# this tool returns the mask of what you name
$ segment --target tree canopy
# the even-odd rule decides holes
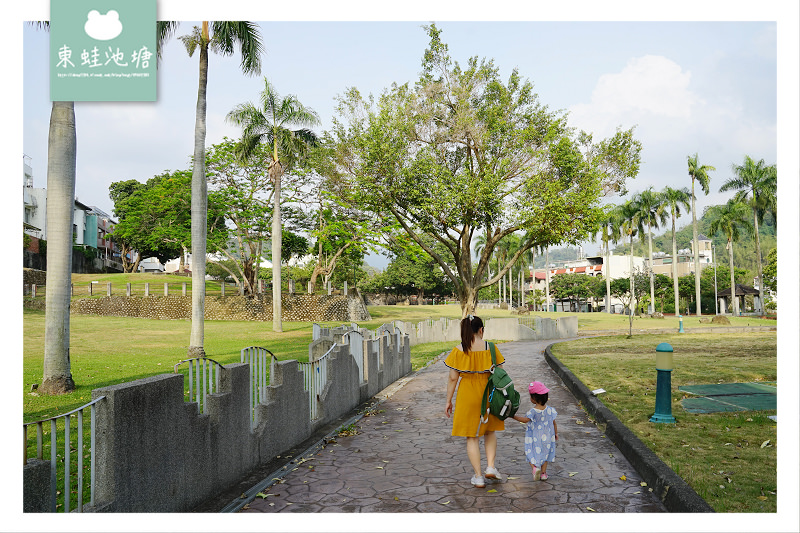
[[[451,58],[435,24],[425,28],[431,40],[422,60],[422,74],[415,84],[392,85],[377,99],[363,97],[354,87],[340,97],[332,134],[336,160],[335,176],[344,199],[398,223],[404,234],[433,258],[453,283],[465,316],[475,308],[479,289],[496,283],[528,249],[562,243],[576,243],[586,239],[599,222],[602,214],[598,199],[605,193],[624,190],[625,181],[638,173],[641,144],[633,138],[633,130],[618,131],[612,138],[594,142],[591,135],[568,128],[566,116],[540,103],[531,83],[514,70],[504,82],[492,60],[470,58],[463,68]],[[521,235],[521,244],[491,279],[486,276],[489,259],[500,240],[514,233]],[[472,261],[473,241],[477,234],[485,235],[485,245],[475,266]],[[443,245],[442,252],[432,248],[426,236]]]

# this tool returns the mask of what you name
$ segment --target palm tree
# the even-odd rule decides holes
[[[269,166],[269,175],[274,187],[274,204],[271,240],[272,245],[273,307],[273,331],[282,333],[281,278],[281,255],[282,229],[280,205],[281,177],[297,160],[306,154],[308,149],[318,144],[318,139],[315,133],[307,128],[320,123],[319,117],[313,109],[303,106],[294,94],[282,98],[265,77],[265,87],[261,94],[261,108],[249,103],[237,105],[227,116],[227,120],[243,128],[241,156],[245,158],[252,153],[256,146],[263,142],[272,148],[272,160]],[[294,131],[288,127],[292,125],[302,126]]]
[[[648,245],[649,249],[648,262],[650,289],[650,302],[648,306],[648,311],[651,315],[654,311],[655,291],[654,275],[652,265],[653,258],[652,239],[652,228],[658,229],[660,224],[666,223],[666,215],[661,206],[662,197],[651,188],[641,192],[636,195],[634,200],[639,210],[639,228],[640,235],[647,227]]]
[[[192,289],[192,321],[188,357],[204,357],[204,325],[207,218],[207,187],[205,167],[206,112],[209,50],[225,56],[232,56],[238,43],[241,53],[240,67],[244,73],[250,75],[260,73],[263,46],[258,26],[252,22],[242,21],[203,21],[200,28],[194,27],[191,34],[179,37],[191,58],[199,49],[199,75],[194,142],[192,184],[191,217]],[[178,22],[167,22],[158,30],[158,38],[163,41],[173,34]]]
[[[733,243],[739,240],[742,228],[748,232],[752,232],[753,228],[748,219],[748,205],[745,203],[733,198],[724,205],[713,206],[706,211],[709,217],[710,225],[710,231],[714,234],[721,230],[726,235],[727,239],[727,248],[729,252],[730,281],[731,287],[731,296],[733,304],[733,316],[739,315],[738,303],[738,299],[735,294],[735,285],[733,255]]]
[[[610,265],[610,242],[616,242],[619,238],[619,225],[616,220],[618,212],[613,206],[606,208],[605,218],[601,221],[601,225],[598,229],[592,236],[594,239],[599,234],[603,244],[604,256],[604,260],[603,275],[605,279],[606,290],[605,301],[605,313],[611,313],[610,298],[610,283],[611,281],[609,269]]]
[[[668,209],[671,216],[672,224],[672,275],[674,292],[675,314],[679,315],[679,296],[678,273],[677,268],[678,263],[677,248],[676,225],[676,219],[680,217],[681,213],[680,209],[682,205],[685,210],[689,210],[691,194],[688,188],[674,189],[667,186],[662,192],[662,204],[663,208]]]
[[[47,190],[48,195],[46,220],[48,235],[46,284],[48,288],[45,309],[45,320],[43,378],[38,390],[44,394],[62,394],[75,390],[75,384],[71,373],[70,352],[70,311],[72,261],[73,215],[75,191],[77,151],[74,102],[53,101],[51,111],[48,139]],[[39,28],[49,32],[49,21],[32,23]]]
[[[632,334],[632,320],[634,307],[633,303],[634,287],[634,283],[633,240],[640,226],[640,209],[634,200],[630,200],[616,207],[615,220],[618,225],[618,230],[620,235],[628,236],[630,244],[630,271],[629,275],[630,283],[631,305],[629,311],[629,320],[630,330],[629,334]]]
[[[767,166],[762,158],[757,162],[750,157],[746,155],[742,165],[731,165],[736,176],[726,181],[720,189],[720,193],[733,190],[738,191],[735,199],[751,206],[753,214],[756,252],[758,268],[759,290],[759,302],[760,310],[763,314],[764,293],[763,295],[763,272],[762,257],[758,229],[766,211],[775,204],[777,175],[775,165]]]
[[[693,242],[696,300],[696,314],[701,316],[700,285],[699,247],[695,200],[696,202],[695,187],[695,180],[699,183],[701,188],[706,196],[709,192],[709,184],[710,178],[707,172],[716,170],[713,166],[707,165],[700,165],[698,162],[698,155],[688,156],[688,172],[692,181],[691,196],[693,227]]]
[[[43,394],[59,394],[69,392],[76,388],[71,374],[70,355],[70,312],[74,200],[75,196],[76,164],[76,136],[74,102],[53,102],[50,120],[48,141],[47,188],[47,271],[46,275],[47,295],[46,301],[43,379],[39,389]]]

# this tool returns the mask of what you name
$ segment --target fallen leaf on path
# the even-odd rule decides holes
[[[573,477],[575,475],[579,473],[577,472],[570,472],[568,473],[569,477]]]
[[[518,477],[514,477],[510,476],[506,478],[510,480],[517,479],[518,479]]]
[[[625,475],[623,475],[618,479],[625,481],[627,479]]]
[[[446,505],[450,503],[450,501],[446,501],[448,502],[443,502],[442,505]]]
[[[586,509],[592,512],[596,512],[596,510],[590,507],[586,507]]]
[[[496,493],[497,491],[496,489],[492,489],[486,492],[490,493]]]
[[[640,486],[645,487],[647,486],[647,483],[645,482],[640,482]]]

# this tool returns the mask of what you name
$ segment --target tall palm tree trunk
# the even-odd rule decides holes
[[[754,311],[764,314],[764,304],[763,279],[763,274],[762,255],[761,253],[758,220],[758,216],[754,208],[754,222],[755,234],[756,254],[758,267],[759,301],[759,308]]]
[[[672,218],[672,273],[674,293],[674,303],[675,315],[680,315],[679,298],[678,267],[677,244],[677,240],[675,231],[676,221],[675,211],[673,209]]]
[[[650,225],[648,223],[648,243],[649,247],[648,266],[649,273],[650,291],[650,302],[648,306],[648,310],[649,314],[653,315],[655,308],[655,299],[654,282],[653,261],[652,234]]]
[[[699,317],[701,315],[700,276],[699,251],[699,246],[696,215],[695,200],[694,180],[692,180],[692,208],[693,230],[693,247],[695,282],[696,313]]]
[[[282,332],[282,312],[281,289],[281,253],[282,229],[280,203],[280,193],[282,169],[277,155],[277,144],[274,149],[274,157],[269,171],[274,183],[274,207],[272,225],[272,240],[271,245],[272,267],[273,324],[273,332]]]
[[[630,236],[630,274],[629,272],[630,280],[630,297],[629,320],[629,335],[632,335],[632,326],[634,310],[634,299],[635,289],[633,253],[633,234],[631,231]]]
[[[735,293],[735,278],[734,273],[733,250],[733,246],[732,241],[730,238],[728,241],[729,256],[730,276],[731,293],[732,303],[731,307],[733,316],[738,316],[739,312],[738,299]]]
[[[207,218],[207,185],[205,173],[206,102],[208,71],[208,23],[203,21],[203,42],[200,47],[198,98],[197,98],[192,185],[191,213],[192,285],[192,319],[188,357],[205,357],[204,346],[204,320]]]
[[[605,312],[611,314],[610,297],[610,285],[611,281],[610,272],[610,253],[609,238],[607,238],[605,242],[605,259],[604,272],[606,288],[605,301]],[[608,231],[607,226],[604,231]]]
[[[76,137],[74,102],[53,102],[49,130],[47,180],[47,234],[48,238],[46,284],[47,288],[46,303],[43,378],[39,391],[46,394],[59,394],[75,390],[75,385],[71,374],[70,355],[70,313],[73,219],[76,167]]]
[[[546,248],[546,252],[545,277],[545,283],[546,301],[547,311],[550,312],[550,292],[549,285],[550,275],[549,271],[550,267],[549,264],[549,248]]]

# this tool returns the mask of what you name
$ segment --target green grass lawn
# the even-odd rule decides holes
[[[551,351],[591,390],[602,388],[608,391],[598,397],[614,414],[718,512],[776,512],[777,506],[777,424],[767,417],[776,411],[698,414],[686,413],[679,403],[685,394],[677,389],[684,385],[748,382],[776,383],[777,379],[777,334],[770,332],[716,335],[690,334],[603,337],[556,344]],[[671,376],[673,414],[677,420],[676,424],[656,424],[648,422],[655,409],[656,372],[655,367],[655,347],[662,342],[672,344],[674,351],[674,369]]]
[[[678,403],[681,395],[676,388],[681,385],[739,381],[776,381],[775,333],[717,336],[693,334],[618,336],[585,339],[556,345],[553,352],[591,389],[603,387],[609,392],[601,397],[611,410],[718,511],[776,511],[776,425],[762,413],[691,415],[683,413]],[[90,402],[93,389],[173,371],[174,365],[186,357],[191,324],[188,320],[151,320],[134,318],[73,315],[70,320],[71,370],[77,387],[74,392],[56,397],[40,396],[31,390],[31,385],[41,381],[43,359],[44,311],[23,310],[23,420],[28,422],[60,415]],[[283,322],[284,333],[273,333],[271,322],[205,321],[205,348],[207,356],[223,364],[239,362],[241,348],[257,344],[271,350],[280,360],[293,359],[307,362],[312,333],[311,322]],[[646,422],[653,410],[655,385],[654,350],[658,342],[670,342],[675,348],[675,370],[673,374],[673,408],[678,424],[670,426]],[[414,322],[430,318],[461,318],[460,306],[452,304],[432,306],[369,306],[372,319],[358,325],[372,329],[394,320]],[[609,330],[627,331],[629,320],[626,316],[578,313],[580,333]],[[450,342],[417,345],[411,348],[412,370],[416,370],[453,346]],[[661,319],[634,318],[634,330],[678,327],[677,317]],[[731,318],[732,325],[775,325],[774,321],[745,318]],[[514,316],[507,310],[478,310],[482,318]],[[115,284],[155,278],[148,274],[137,274],[128,281],[119,281],[119,274],[110,279]],[[696,317],[684,319],[684,327],[700,326]],[[539,313],[548,318],[575,315],[568,313]],[[104,283],[102,275],[90,276]],[[323,325],[342,325],[338,322]]]

